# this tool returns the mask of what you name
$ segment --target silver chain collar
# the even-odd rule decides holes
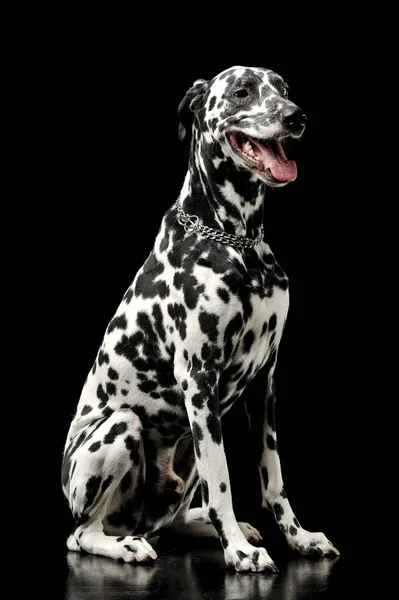
[[[178,214],[177,219],[178,223],[183,226],[187,233],[197,233],[203,237],[207,238],[232,246],[239,248],[253,248],[263,240],[264,230],[262,224],[260,235],[255,239],[248,238],[241,236],[226,233],[201,224],[200,224],[198,215],[190,215],[185,213],[180,203],[176,204]]]

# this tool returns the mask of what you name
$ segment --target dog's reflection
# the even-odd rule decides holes
[[[154,600],[171,597],[175,600],[198,600],[209,596],[210,589],[216,592],[218,597],[228,600],[267,598],[283,598],[287,600],[294,600],[310,589],[313,594],[321,593],[328,588],[328,581],[332,568],[339,558],[312,561],[302,558],[290,560],[278,575],[270,575],[265,573],[241,574],[226,570],[222,552],[218,549],[198,548],[194,550],[161,554],[157,560],[148,565],[120,563],[104,557],[69,552],[67,556],[69,571],[66,600],[87,600],[87,598],[98,598],[102,600],[133,598],[150,598]]]
[[[329,577],[334,564],[340,559],[336,557],[331,559],[319,560],[311,560],[300,558],[287,563],[282,572],[274,576],[270,576],[263,574],[256,574],[245,576],[238,573],[228,572],[225,576],[225,600],[252,599],[262,598],[292,600],[305,597],[311,589],[313,595],[319,595],[328,589]]]

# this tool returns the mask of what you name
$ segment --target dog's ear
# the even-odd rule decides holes
[[[205,80],[200,79],[195,81],[192,87],[187,92],[185,96],[179,105],[178,110],[179,124],[178,135],[180,142],[186,138],[187,132],[191,126],[194,116],[203,105],[204,98],[206,93],[209,88],[210,82]]]

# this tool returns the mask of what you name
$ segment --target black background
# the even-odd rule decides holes
[[[298,163],[298,180],[282,189],[268,191],[266,198],[265,225],[266,238],[290,280],[290,311],[279,354],[276,377],[277,395],[277,433],[286,491],[300,523],[309,530],[324,531],[338,548],[349,547],[360,523],[353,523],[352,507],[363,488],[360,479],[361,456],[359,408],[367,393],[367,373],[360,360],[362,343],[358,336],[363,321],[360,291],[363,281],[358,238],[361,221],[358,162],[345,148],[348,120],[341,90],[353,89],[352,77],[361,49],[355,42],[347,41],[343,56],[336,53],[337,37],[342,51],[344,27],[327,35],[324,20],[273,38],[267,33],[267,15],[257,14],[259,30],[252,32],[247,22],[236,29],[222,28],[198,34],[177,24],[173,31],[166,27],[156,34],[138,19],[129,25],[86,18],[73,20],[68,27],[52,30],[50,47],[43,47],[46,96],[43,110],[46,114],[47,164],[43,167],[45,194],[51,203],[36,206],[46,219],[42,242],[40,265],[46,284],[39,296],[46,326],[43,339],[47,349],[46,373],[54,380],[48,399],[49,412],[54,416],[51,478],[54,483],[58,541],[62,549],[72,524],[61,491],[59,472],[64,442],[82,387],[108,323],[135,274],[150,251],[164,211],[176,200],[186,171],[188,147],[177,140],[177,106],[195,78],[207,79],[235,64],[271,68],[285,77],[290,87],[290,98],[308,114],[308,125],[303,140],[291,143],[286,154]],[[242,409],[238,404],[225,418],[224,434],[237,517],[269,531],[273,543],[281,543],[269,517],[261,511],[256,468],[251,462],[248,435]],[[263,394],[260,385],[251,392]]]

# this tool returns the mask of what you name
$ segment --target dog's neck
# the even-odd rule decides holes
[[[225,231],[227,233],[253,238],[257,238],[260,234],[263,223],[263,202],[265,190],[265,185],[245,169],[238,169],[230,158],[226,158],[217,142],[208,145],[198,130],[194,129],[190,152],[189,165],[179,199],[181,205],[184,211],[191,215],[197,215],[204,225]]]

